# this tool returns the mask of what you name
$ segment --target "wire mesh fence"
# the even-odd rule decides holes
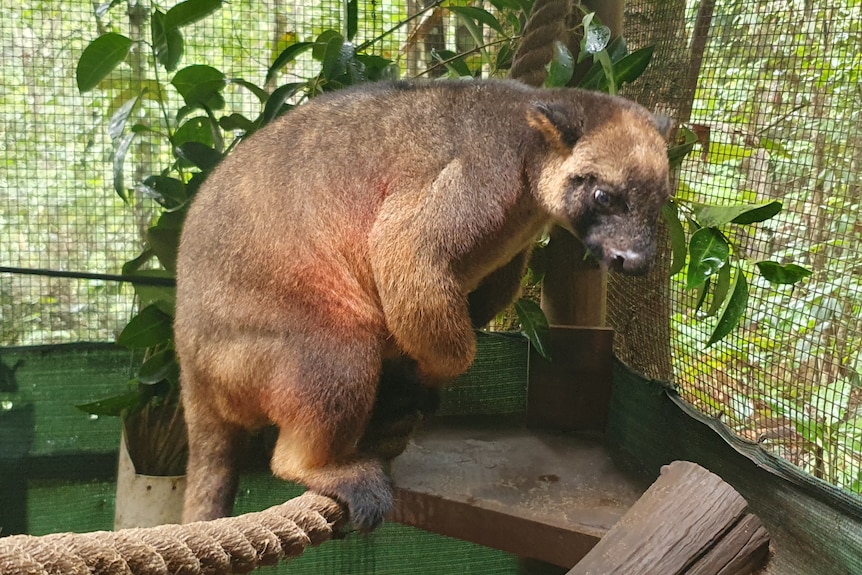
[[[130,98],[128,77],[137,76],[142,87],[156,94],[161,79],[140,45],[132,50],[128,63],[94,91],[81,95],[74,81],[78,59],[89,41],[106,32],[123,33],[139,44],[150,40],[143,4],[131,1],[107,11],[106,6],[83,1],[4,3],[0,23],[0,237],[0,266],[30,270],[120,273],[123,263],[139,255],[155,213],[153,200],[132,194],[125,201],[112,191],[117,146],[107,130],[110,118]],[[132,288],[102,280],[97,282],[2,274],[0,280],[0,345],[35,345],[82,341],[112,341],[131,315],[134,294]],[[344,17],[341,1],[307,3],[273,1],[225,3],[217,15],[189,26],[183,57],[185,63],[205,63],[224,71],[232,79],[247,79],[263,87],[265,73],[277,54],[290,43],[312,40],[325,29],[341,29]],[[373,2],[363,4],[357,42],[383,34],[407,17],[405,4],[383,6]],[[144,140],[134,152],[135,163],[124,167],[129,180],[138,180],[170,164],[171,150]],[[246,90],[225,89],[231,110],[251,114],[257,104]],[[156,118],[160,111],[144,90],[138,121]],[[402,25],[380,49],[396,53],[408,30]],[[309,77],[313,65],[309,54],[291,68],[295,77]],[[179,102],[177,93],[165,94]]]
[[[699,149],[684,164],[676,197],[691,202],[725,203],[781,201],[784,210],[752,230],[726,229],[747,269],[764,260],[807,267],[813,274],[794,286],[777,285],[756,274],[749,288],[748,310],[740,327],[725,342],[707,348],[708,332],[718,319],[692,320],[705,309],[695,312],[685,298],[699,297],[676,287],[672,342],[677,378],[685,397],[703,410],[722,419],[737,432],[831,483],[862,493],[862,386],[859,378],[862,325],[859,320],[862,291],[858,273],[860,232],[859,206],[862,183],[862,91],[860,87],[862,32],[862,10],[858,2],[784,4],[771,2],[717,2],[692,108],[691,125],[700,135]]]
[[[862,6],[855,1],[799,3],[677,0],[673,2],[628,2],[626,22],[630,48],[656,44],[652,68],[631,91],[642,103],[684,120],[699,140],[679,172],[677,201],[688,204],[781,201],[784,209],[772,219],[747,229],[725,228],[741,267],[755,273],[758,260],[806,266],[813,274],[793,286],[776,285],[753,273],[746,313],[738,329],[718,344],[706,346],[722,309],[709,310],[711,294],[685,289],[685,271],[620,304],[627,325],[640,313],[646,322],[658,312],[663,331],[617,329],[631,357],[668,357],[669,373],[688,401],[810,473],[862,494],[862,387],[859,380],[862,300],[859,205],[862,188],[862,23]],[[129,95],[109,85],[81,96],[75,85],[75,65],[86,44],[98,35],[115,30],[141,42],[149,39],[131,2],[95,18],[93,3],[81,1],[15,3],[4,0],[0,27],[0,266],[48,270],[119,273],[124,263],[139,254],[155,213],[152,200],[134,193],[125,202],[113,191],[115,146],[105,125]],[[344,26],[346,3],[272,0],[226,3],[215,16],[188,27],[183,62],[213,65],[232,79],[244,79],[271,89],[264,75],[273,60],[286,46]],[[51,344],[73,341],[111,341],[129,318],[133,305],[133,289],[116,282],[0,273],[0,346]],[[466,41],[453,19],[418,19],[387,34],[395,25],[422,10],[419,3],[385,3],[360,1],[356,44],[386,35],[376,50],[399,63],[404,74],[424,69],[433,50],[455,49]],[[130,181],[161,167],[173,151],[144,141],[135,156],[144,160],[125,168]],[[231,109],[254,115],[258,103],[236,83],[223,91]],[[422,25],[436,29],[424,37],[422,51],[405,53],[412,32]],[[145,60],[117,72],[147,80],[156,71]],[[316,65],[308,53],[287,73],[305,79]],[[160,111],[144,98],[139,120]],[[696,24],[707,18],[706,34],[700,36]]]

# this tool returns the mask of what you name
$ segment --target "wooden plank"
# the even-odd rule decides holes
[[[391,470],[396,489],[396,509],[392,518],[398,522],[507,551],[523,557],[537,559],[568,568],[585,555],[643,493],[646,485],[617,470],[597,435],[551,433],[497,420],[483,421],[472,418],[468,421],[455,419],[436,420],[419,433],[404,453],[393,461]]]
[[[668,575],[745,575],[760,567],[768,552],[769,539],[757,518],[747,514],[747,504],[744,498],[718,476],[693,463],[678,461],[664,468],[659,478],[607,534],[567,575],[624,575],[647,572]]]
[[[529,381],[527,403],[527,425],[535,428],[568,431],[590,430],[603,431],[607,423],[613,376],[613,330],[606,328],[551,326],[549,345],[552,361],[545,360],[532,348],[530,352],[529,363]]]

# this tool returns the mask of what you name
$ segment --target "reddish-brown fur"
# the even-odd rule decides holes
[[[403,440],[386,447],[386,435],[406,426],[388,421],[377,401],[394,401],[410,423],[427,402],[421,389],[439,386],[468,369],[475,355],[474,326],[484,324],[516,295],[533,238],[550,222],[568,226],[609,266],[631,272],[643,271],[654,249],[653,227],[667,195],[668,165],[663,141],[649,112],[625,100],[573,90],[535,90],[510,81],[373,85],[319,98],[293,111],[244,142],[208,177],[187,217],[179,253],[176,334],[191,449],[184,520],[210,519],[230,512],[236,481],[232,458],[244,431],[272,423],[281,429],[272,460],[273,473],[344,501],[359,528],[374,528],[391,506],[391,493],[381,462],[403,448]]]

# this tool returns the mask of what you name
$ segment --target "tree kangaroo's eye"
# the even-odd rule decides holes
[[[596,189],[594,192],[594,198],[596,202],[600,205],[604,207],[610,207],[612,203],[612,198],[608,193],[601,189]]]

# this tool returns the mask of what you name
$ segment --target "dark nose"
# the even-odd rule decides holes
[[[629,250],[609,250],[606,263],[611,270],[631,275],[643,275],[649,270],[650,264],[650,259],[642,253]]]

